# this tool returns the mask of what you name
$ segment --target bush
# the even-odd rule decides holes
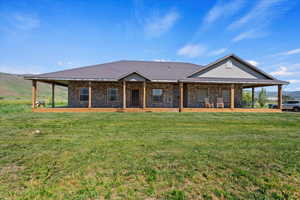
[[[260,92],[259,91],[258,102],[260,106],[261,107],[265,107],[265,106],[267,102],[267,98],[266,89],[262,88]]]
[[[250,107],[252,104],[252,94],[250,92],[246,91],[243,92],[243,98],[242,96],[243,100],[243,105],[247,107]]]

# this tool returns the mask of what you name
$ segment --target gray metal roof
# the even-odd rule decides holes
[[[257,84],[270,84],[268,85],[277,84],[288,84],[288,82],[278,80],[233,54],[231,54],[220,59],[205,66],[202,66],[190,63],[178,62],[166,62],[144,61],[128,61],[126,60],[82,67],[49,73],[28,76],[24,78],[32,80],[56,81],[66,85],[63,81],[77,80],[92,81],[118,81],[131,74],[138,74],[147,80],[155,82],[186,82],[219,83],[234,83]],[[203,70],[207,70],[223,60],[227,59],[231,57],[243,63],[252,69],[265,76],[267,79],[256,79],[234,78],[191,78],[192,75]]]
[[[55,72],[36,75],[25,77],[28,79],[36,79],[59,80],[83,80],[116,81],[125,76],[132,73],[137,73],[150,80],[172,81],[176,81],[180,79],[186,78],[189,74],[201,68],[201,66],[195,64],[179,62],[168,62],[134,61],[116,61],[118,62],[113,62],[83,67],[66,70]]]

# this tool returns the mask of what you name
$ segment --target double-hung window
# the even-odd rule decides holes
[[[161,103],[163,100],[163,89],[152,89],[152,101],[155,103]]]
[[[222,89],[222,94],[223,100],[225,103],[229,103],[230,101],[230,93],[229,89]]]
[[[89,97],[89,92],[88,88],[80,88],[80,94],[79,98],[80,96],[80,101],[88,101]]]
[[[117,101],[118,99],[118,88],[108,88],[108,96],[107,94],[108,98],[108,101]]]

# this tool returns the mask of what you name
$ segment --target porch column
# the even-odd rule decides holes
[[[252,102],[252,108],[254,108],[255,100],[255,87],[252,87],[252,99],[251,104]]]
[[[278,109],[282,109],[282,85],[278,85]]]
[[[88,108],[91,108],[92,106],[92,84],[90,80],[89,82],[89,94],[88,98],[89,96],[88,101]]]
[[[52,108],[56,107],[55,106],[55,83],[52,83]]]
[[[181,81],[179,84],[179,111],[182,112],[183,108],[183,97],[184,99],[183,94],[184,94],[183,91],[183,84]]]
[[[144,81],[143,84],[143,103],[142,107],[145,108],[146,108],[146,81]]]
[[[230,107],[233,108],[234,108],[235,101],[234,103],[235,97],[235,91],[234,84],[232,84],[231,87],[231,93],[230,97],[231,97],[230,103]]]
[[[36,103],[37,89],[37,81],[36,80],[32,80],[32,108],[35,108]]]
[[[125,110],[126,106],[126,83],[124,79],[123,81],[123,107]]]

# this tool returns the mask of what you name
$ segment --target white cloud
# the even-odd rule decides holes
[[[296,74],[293,72],[289,71],[287,67],[281,66],[283,67],[278,67],[280,68],[276,71],[274,71],[270,73],[271,75],[286,76],[290,76]]]
[[[197,57],[204,54],[206,52],[206,48],[203,46],[199,44],[188,44],[178,50],[177,53],[178,55],[182,56],[191,57],[189,58]]]
[[[300,80],[294,80],[296,79],[292,80],[288,80],[288,82],[293,83],[300,83]]]
[[[218,49],[210,52],[209,54],[213,56],[217,56],[222,54],[226,52],[228,49],[226,48],[220,48],[222,49]]]
[[[293,66],[298,67],[300,67],[300,64],[293,64]]]
[[[15,27],[22,30],[31,30],[36,28],[40,26],[40,21],[38,17],[33,15],[26,14],[22,14],[18,13],[18,14],[13,15],[12,20],[13,20],[12,22]]]
[[[168,62],[168,60],[162,59],[155,59],[152,61],[159,62]]]
[[[286,0],[259,0],[257,4],[245,15],[238,20],[229,25],[228,29],[232,29],[239,28],[242,26],[248,25],[253,26],[264,26],[271,22],[274,18],[281,14],[282,14],[288,10],[287,7],[289,6],[283,6],[282,4],[286,2],[288,3],[288,1]]]
[[[290,55],[300,54],[300,48],[296,49],[295,49],[284,52],[277,54],[278,55],[287,55],[285,56]]]
[[[221,3],[221,1],[219,1],[212,7],[204,18],[203,23],[206,24],[210,24],[221,18],[223,19],[225,17],[234,15],[236,12],[242,8],[245,2],[245,0],[232,0],[232,1],[224,3]]]
[[[228,49],[226,48],[222,48],[211,51],[206,50],[208,49],[203,45],[199,44],[188,44],[184,46],[177,51],[177,55],[184,56],[192,58],[200,56],[202,56],[205,54],[208,56],[217,56],[225,53]]]
[[[67,67],[70,66],[74,66],[74,63],[69,61],[64,62],[66,61],[58,61],[57,64],[59,66]]]
[[[267,28],[274,20],[288,11],[292,6],[294,4],[287,0],[258,0],[251,10],[243,16],[229,25],[226,29],[231,30],[239,29],[248,30],[241,33],[232,39],[233,42],[237,42],[246,39],[250,39],[259,38],[267,36],[270,32]]]
[[[256,61],[252,60],[248,60],[246,61],[252,65],[257,66],[260,64]]]
[[[144,29],[146,36],[151,37],[158,37],[162,35],[171,29],[179,18],[180,17],[179,13],[173,10],[169,12],[162,16],[160,15],[159,17],[158,15],[150,17],[151,18],[146,19],[146,23]]]
[[[260,31],[255,29],[252,29],[241,33],[232,39],[233,42],[237,42],[245,39],[250,39],[263,37],[267,35],[267,33],[263,32]]]

